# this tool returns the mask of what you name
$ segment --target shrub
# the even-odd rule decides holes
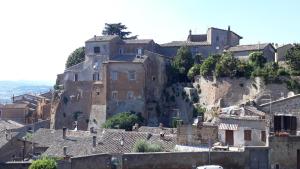
[[[29,168],[30,169],[57,169],[57,164],[55,160],[50,158],[44,157],[44,158],[37,160],[33,161]]]
[[[162,150],[162,146],[158,144],[150,143],[149,143],[145,140],[139,140],[135,143],[134,147],[134,151],[137,152],[161,152]]]
[[[113,116],[106,120],[106,122],[101,126],[104,128],[120,129],[124,129],[128,131],[132,130],[132,126],[136,123],[143,123],[144,119],[143,118],[140,114],[136,114],[129,112],[122,112],[124,113],[119,113]]]
[[[249,55],[249,59],[250,63],[251,64],[255,67],[263,67],[266,62],[267,62],[266,58],[263,56],[263,52],[253,52]]]
[[[199,105],[198,105],[194,108],[193,113],[193,117],[202,116],[203,116],[203,115],[206,111],[207,110]]]
[[[213,70],[214,72],[217,61],[220,56],[218,55],[214,55],[216,56],[210,56],[206,59],[204,61],[201,65],[200,70],[200,75],[205,76],[212,76],[213,74]]]
[[[171,121],[171,122],[170,126],[173,128],[177,128],[178,121],[181,120],[179,117],[173,117]]]

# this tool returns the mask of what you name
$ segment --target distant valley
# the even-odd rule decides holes
[[[11,98],[14,94],[15,96],[27,93],[34,94],[39,94],[45,92],[46,92],[52,89],[54,82],[48,81],[0,81],[0,103],[2,104],[9,103],[11,102]]]

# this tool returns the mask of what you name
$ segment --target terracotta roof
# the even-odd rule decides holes
[[[240,45],[232,47],[231,47],[227,50],[231,52],[248,51],[258,51],[262,50],[268,46],[268,45],[272,45],[269,43],[263,43],[261,44],[256,44],[244,45]]]
[[[207,41],[207,34],[193,34],[188,36],[188,40],[192,42],[200,42]]]
[[[189,46],[207,46],[212,45],[209,42],[205,41],[201,42],[197,42],[183,41],[172,41],[172,42],[161,44],[162,47],[174,47]]]
[[[15,121],[11,120],[0,120],[0,131],[6,130],[7,128],[7,130],[20,128],[24,126],[24,125]]]
[[[114,39],[120,37],[116,35],[106,35],[104,36],[95,36],[92,38],[86,41],[87,42],[99,42],[106,41],[110,41]]]
[[[138,130],[138,132],[147,132],[155,134],[160,134],[162,132],[166,134],[173,134],[177,133],[177,128],[169,128],[161,127],[163,128],[157,127],[151,127],[145,126],[141,126]]]

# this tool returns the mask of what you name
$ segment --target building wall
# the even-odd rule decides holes
[[[207,146],[209,144],[209,140],[211,141],[211,145],[216,142],[218,141],[218,127],[216,126],[208,126],[206,125],[199,127],[192,125],[182,125],[177,128],[177,144],[182,145],[187,145],[198,146],[203,145]]]
[[[111,167],[111,157],[113,156],[106,154],[98,154],[100,155],[85,156],[81,157],[77,157],[71,158],[71,168],[74,169],[110,169]]]
[[[26,117],[25,117],[28,112],[28,108],[27,107],[25,108],[8,108],[2,107],[0,111],[1,111],[1,116],[0,118],[4,120],[12,120],[22,123],[26,123]]]
[[[105,84],[107,88],[107,95],[106,93],[108,117],[120,112],[131,111],[139,112],[143,113],[145,109],[145,70],[142,63],[137,63],[115,62],[111,62],[106,65],[106,80]],[[129,71],[135,71],[135,80],[129,80]],[[111,76],[111,72],[117,72],[117,79],[113,80]],[[128,92],[133,92],[133,98],[128,98]],[[117,92],[117,99],[112,98],[113,92]]]
[[[266,138],[268,138],[268,131],[266,126],[266,122],[263,120],[246,120],[226,119],[222,119],[221,117],[220,122],[220,123],[231,124],[237,124],[238,126],[237,130],[233,130],[234,144],[233,146],[241,147],[242,146],[266,146],[266,142],[262,141],[261,138],[261,131],[265,131],[266,133]],[[223,130],[219,130],[219,141],[226,145],[225,136],[225,130],[221,129]],[[244,140],[244,130],[251,130],[251,141]]]
[[[300,161],[297,161],[297,150],[300,151],[300,138],[299,136],[295,136],[277,137],[274,136],[269,138],[270,154],[270,167],[271,169],[275,169],[275,165],[278,164],[280,169],[297,169],[297,162],[300,163]]]

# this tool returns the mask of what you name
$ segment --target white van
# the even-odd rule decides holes
[[[216,165],[206,165],[204,166],[200,166],[195,169],[223,169],[223,167]]]

